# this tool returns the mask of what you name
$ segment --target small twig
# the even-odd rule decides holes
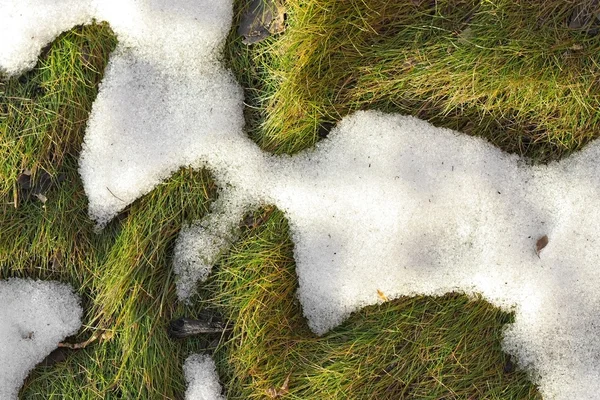
[[[222,333],[226,330],[225,326],[222,322],[216,321],[204,321],[185,318],[179,318],[179,319],[172,321],[169,326],[169,334],[173,337],[179,339],[185,338],[193,335],[204,334]]]
[[[73,344],[64,342],[60,342],[57,347],[60,347],[72,349],[81,349],[86,347],[90,344],[98,339],[98,335],[94,334],[87,340],[83,342]]]
[[[123,202],[125,202],[125,201],[117,196],[107,187],[106,188],[110,193],[112,195],[119,200]]]

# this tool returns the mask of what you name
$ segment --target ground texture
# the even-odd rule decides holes
[[[87,117],[109,54],[117,42],[108,25],[98,24],[66,32],[44,51],[36,68],[20,78],[0,82],[0,276],[54,279],[72,284],[83,298],[84,328],[72,342],[98,337],[87,349],[70,352],[64,361],[34,370],[20,392],[23,399],[149,399],[182,398],[185,388],[183,361],[190,352],[214,351],[220,376],[229,399],[264,398],[288,382],[285,398],[530,399],[539,396],[525,374],[515,370],[500,349],[501,329],[513,318],[485,303],[454,294],[438,298],[407,298],[364,309],[324,337],[315,337],[308,329],[295,297],[296,279],[286,221],[278,210],[264,209],[247,218],[243,235],[231,252],[223,256],[212,277],[189,306],[177,303],[171,261],[175,239],[183,223],[203,216],[217,189],[208,173],[184,169],[124,211],[99,234],[94,233],[76,166]],[[503,149],[530,157],[535,162],[546,162],[566,155],[598,136],[600,38],[593,35],[593,20],[581,30],[568,29],[575,6],[574,1],[472,1],[288,0],[286,32],[246,48],[233,29],[223,56],[245,90],[247,133],[266,151],[292,153],[311,146],[338,120],[356,109],[377,109],[415,115],[440,125],[485,137]],[[230,329],[226,334],[175,341],[167,336],[168,321],[177,316],[197,316],[209,310],[227,319]],[[237,23],[246,2],[236,1]]]

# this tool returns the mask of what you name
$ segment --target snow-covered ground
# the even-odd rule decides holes
[[[78,297],[74,294],[69,286],[55,282],[48,282],[18,279],[0,280],[0,399],[17,399],[18,392],[29,372],[51,352],[57,347],[58,343],[70,335],[76,333],[80,326],[82,310],[80,306]]]
[[[186,393],[186,400],[224,400],[225,398],[221,393],[221,387],[214,362],[209,356],[205,355],[193,354],[187,358],[183,368],[188,386]]]
[[[119,39],[90,117],[80,162],[81,174],[90,203],[90,215],[101,225],[182,166],[208,167],[222,190],[208,217],[183,230],[175,254],[181,298],[191,295],[196,280],[206,277],[217,256],[236,236],[235,228],[245,211],[262,204],[274,204],[286,214],[294,241],[300,299],[311,328],[320,335],[340,323],[352,312],[381,300],[378,291],[391,299],[407,295],[440,295],[453,291],[480,295],[499,308],[516,312],[516,321],[505,330],[503,346],[529,372],[546,399],[591,399],[600,394],[600,291],[600,254],[597,243],[600,233],[600,177],[597,172],[600,149],[598,142],[565,161],[535,168],[515,156],[506,154],[482,140],[432,126],[415,118],[362,111],[343,119],[328,137],[314,148],[292,157],[265,154],[243,134],[242,91],[218,61],[218,53],[231,23],[231,1],[79,0],[44,1],[0,0],[0,36],[15,39],[0,42],[0,68],[14,75],[32,66],[40,49],[63,30],[95,18],[108,21]],[[536,253],[536,242],[547,234],[548,246]]]

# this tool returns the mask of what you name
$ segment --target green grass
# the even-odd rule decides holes
[[[247,231],[204,288],[210,306],[218,305],[227,317],[234,322],[232,336],[218,353],[228,386],[230,399],[264,398],[269,388],[280,388],[289,373],[290,377],[288,399],[452,399],[536,399],[536,390],[522,372],[504,373],[503,368],[508,359],[500,350],[501,326],[511,321],[511,315],[498,311],[486,302],[459,295],[448,295],[441,298],[403,298],[380,305],[367,307],[355,314],[341,326],[319,338],[309,331],[295,296],[296,282],[292,253],[293,245],[287,234],[287,223],[281,212],[275,212],[262,226]]]
[[[36,68],[22,77],[0,83],[0,277],[32,277],[70,282],[81,296],[85,312],[83,329],[74,340],[81,341],[98,332],[111,336],[70,355],[66,362],[32,371],[20,394],[25,399],[180,399],[185,389],[181,363],[190,352],[212,350],[213,337],[173,341],[166,336],[166,327],[173,316],[195,316],[204,308],[216,308],[231,321],[232,332],[221,338],[214,355],[230,399],[265,398],[268,389],[281,387],[289,373],[289,399],[370,398],[481,399],[531,399],[539,396],[523,372],[504,372],[506,357],[499,348],[503,326],[513,318],[482,301],[451,294],[440,298],[404,298],[364,309],[320,339],[309,332],[295,296],[296,280],[286,220],[276,211],[259,227],[247,229],[190,306],[176,302],[171,260],[174,241],[182,223],[202,217],[216,191],[208,172],[183,170],[129,207],[98,235],[87,217],[87,202],[76,167],[87,117],[109,54],[117,42],[108,25],[80,26],[58,38],[43,54]],[[565,156],[598,135],[598,74],[600,39],[565,29],[574,2],[568,0],[536,1],[478,1],[288,0],[288,29],[284,34],[246,48],[232,30],[225,49],[225,60],[245,89],[248,134],[267,151],[292,153],[311,146],[335,122],[353,110],[373,108],[416,115],[443,126],[486,137],[499,146],[543,162]],[[22,197],[15,180],[24,169],[64,175],[66,179],[47,192],[48,203]],[[237,0],[238,14],[244,1]]]
[[[72,354],[68,361],[51,368],[39,368],[31,374],[22,391],[22,398],[46,399],[52,396],[70,399],[152,399],[175,398],[183,393],[185,386],[181,367],[187,353],[205,348],[208,339],[174,342],[167,337],[166,328],[171,318],[184,314],[195,315],[197,307],[185,307],[177,303],[170,261],[174,241],[183,221],[202,217],[214,192],[214,186],[205,172],[182,170],[163,185],[131,206],[100,234],[93,233],[93,224],[87,217],[87,202],[77,170],[77,159],[87,117],[109,53],[115,44],[115,37],[106,25],[77,28],[56,40],[34,71],[21,78],[6,82],[0,89],[4,111],[0,119],[2,159],[1,171],[0,274],[2,278],[15,276],[54,279],[73,284],[81,296],[85,312],[84,328],[75,340],[83,341],[95,333],[109,332],[112,338]],[[36,199],[18,198],[15,180],[24,168],[48,171],[53,174],[64,174],[65,180],[47,193],[48,202],[44,205]]]
[[[262,66],[268,77],[261,103],[264,109],[259,142],[264,148],[279,152],[294,152],[311,145],[317,140],[320,127],[336,121],[354,110],[372,108],[415,115],[442,126],[485,137],[503,149],[525,155],[542,162],[556,159],[581,147],[600,132],[598,108],[600,101],[597,75],[600,71],[600,41],[581,32],[569,30],[567,26],[575,1],[564,0],[538,1],[417,0],[413,1],[361,0],[336,1],[324,0],[288,0],[290,27],[286,34],[263,49],[272,59]]]

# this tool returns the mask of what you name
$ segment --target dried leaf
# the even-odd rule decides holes
[[[513,373],[516,369],[516,367],[510,357],[508,357],[503,367],[504,373],[509,374]]]
[[[536,245],[536,253],[538,256],[539,257],[541,250],[545,248],[547,245],[549,241],[549,239],[547,235],[545,235],[543,236],[537,240]]]
[[[580,51],[584,49],[584,47],[582,45],[578,44],[573,44],[570,48],[570,50],[576,51]]]
[[[177,339],[182,339],[190,336],[202,334],[223,333],[226,329],[225,324],[220,321],[213,321],[212,318],[204,320],[200,320],[187,318],[179,318],[170,322],[168,331],[170,336]]]
[[[65,179],[64,175],[60,174],[56,176],[51,175],[43,169],[38,169],[34,174],[30,169],[26,169],[18,175],[16,183],[17,189],[14,202],[16,208],[21,202],[26,201],[33,197],[37,198],[44,204],[48,201],[47,194],[52,188],[60,183]]]
[[[46,200],[48,200],[46,196],[40,193],[35,193],[34,196],[44,204],[48,201]]]
[[[28,197],[29,192],[31,189],[31,177],[32,171],[26,168],[23,172],[18,175],[16,182],[16,186],[17,190],[14,191],[14,196],[13,201],[15,209],[19,207],[20,199],[24,197]]]
[[[248,7],[241,20],[238,30],[238,34],[244,37],[243,44],[251,44],[259,42],[272,35],[285,31],[285,8],[280,2],[280,0],[253,0]]]
[[[58,348],[64,348],[76,350],[77,349],[83,349],[93,343],[97,341],[106,340],[110,340],[113,336],[113,332],[109,331],[105,331],[102,333],[96,332],[88,339],[83,342],[76,343],[72,343],[62,342],[58,343]]]
[[[264,211],[259,214],[255,213],[250,213],[246,215],[243,221],[240,226],[241,228],[250,229],[254,229],[260,226],[269,219],[269,218],[275,210],[275,207],[269,207],[264,208]]]
[[[380,299],[385,302],[389,301],[389,299],[381,290],[377,289],[377,294]]]
[[[108,340],[112,339],[114,336],[114,332],[112,331],[106,331],[101,335],[100,339],[105,341]]]
[[[279,398],[285,395],[289,392],[289,382],[291,374],[291,371],[287,376],[283,384],[280,388],[270,388],[266,390],[266,393],[269,398],[274,399]]]
[[[31,177],[32,173],[30,169],[25,169],[22,173],[18,175],[17,180],[17,184],[21,190],[29,190],[31,187]]]
[[[32,331],[30,331],[23,334],[21,334],[22,339],[30,340],[33,339],[34,335],[34,332]]]

